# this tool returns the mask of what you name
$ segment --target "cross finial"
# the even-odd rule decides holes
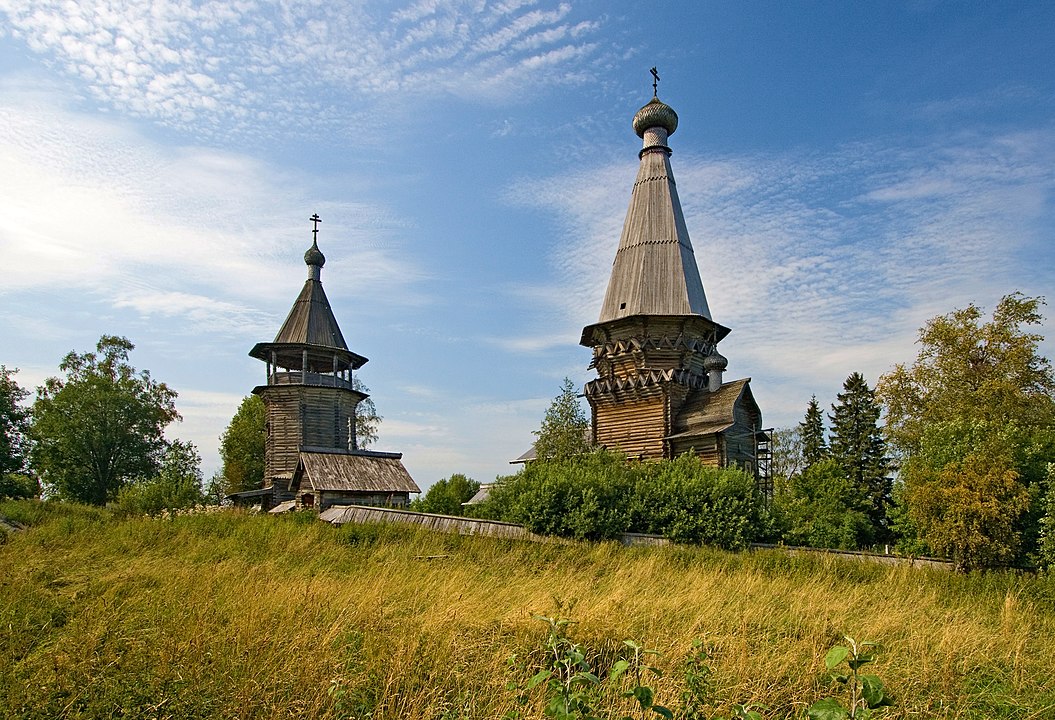
[[[314,213],[309,220],[313,222],[313,242],[317,243],[318,224],[322,221],[318,214]]]
[[[654,93],[654,97],[658,97],[658,83],[660,79],[656,67],[651,67],[650,72],[654,78],[653,83]]]

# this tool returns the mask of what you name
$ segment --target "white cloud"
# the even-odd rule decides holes
[[[94,97],[127,112],[200,134],[240,132],[289,134],[313,126],[341,128],[350,116],[372,117],[369,106],[381,97],[452,93],[474,97],[515,98],[524,86],[585,81],[589,76],[578,61],[597,53],[597,44],[589,41],[599,23],[576,17],[569,2],[544,10],[532,2],[485,3],[474,0],[437,0],[390,12],[386,3],[286,3],[275,0],[183,2],[175,0],[148,3],[126,0],[105,3],[58,0],[6,0],[0,4],[8,34],[25,42],[33,51],[51,58],[69,75],[84,82]]]
[[[1002,295],[1019,288],[1028,294],[1051,294],[1055,283],[1055,250],[1050,243],[1055,172],[1055,136],[1040,131],[992,138],[960,137],[917,147],[848,146],[827,154],[703,159],[681,149],[672,166],[714,319],[734,329],[723,345],[733,375],[753,374],[759,400],[774,399],[771,420],[784,425],[800,415],[811,393],[834,393],[851,371],[862,370],[872,383],[895,363],[913,359],[915,333],[926,319],[972,302],[991,308]],[[515,183],[506,194],[511,202],[539,207],[558,216],[564,231],[550,250],[556,284],[533,291],[561,320],[550,336],[572,333],[595,319],[608,277],[637,164],[631,159],[601,167],[583,168],[564,176]],[[514,346],[519,351],[539,340],[527,337]]]
[[[326,199],[333,192],[321,187],[322,180],[292,174],[242,155],[197,147],[163,148],[115,121],[91,118],[68,109],[54,95],[8,83],[0,87],[0,161],[6,169],[0,177],[0,293],[59,287],[93,293],[117,308],[131,308],[145,316],[181,317],[197,326],[215,321],[253,332],[275,323],[269,314],[283,311],[305,271],[295,269],[310,238],[307,214],[314,209],[324,216],[322,243],[332,257],[330,268],[355,267],[356,284],[333,289],[340,293],[383,295],[390,304],[413,304],[421,298],[411,287],[424,273],[397,254],[383,251],[378,245],[399,243],[404,223],[391,220],[383,204]]]

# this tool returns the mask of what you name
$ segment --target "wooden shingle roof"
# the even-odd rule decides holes
[[[692,391],[676,417],[673,427],[675,431],[665,439],[670,439],[702,436],[724,431],[735,423],[735,410],[738,403],[745,403],[757,413],[758,409],[749,387],[750,377],[725,383],[715,392],[710,392],[704,389]]]
[[[315,372],[327,372],[331,370],[357,369],[367,362],[366,358],[349,350],[321,284],[321,269],[325,259],[315,243],[305,255],[305,261],[309,268],[308,278],[272,343],[258,343],[250,352],[251,356],[267,361],[274,357],[276,363],[282,367],[295,370],[303,369],[303,351],[308,350],[308,367]],[[334,356],[338,359],[336,369],[332,365]]]
[[[365,451],[306,451],[301,451],[299,462],[290,488],[295,491],[308,486],[317,491],[342,491],[372,493],[385,493],[396,492],[421,493],[420,489],[401,462],[402,454]]]
[[[324,291],[320,280],[308,278],[273,342],[279,344],[303,344],[348,350],[347,346]]]
[[[602,323],[633,315],[699,315],[710,319],[710,313],[671,169],[664,133],[662,145],[648,145],[656,139],[647,137],[606,293],[598,322]]]

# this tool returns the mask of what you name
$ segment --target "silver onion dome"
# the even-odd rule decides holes
[[[648,103],[638,110],[633,119],[633,127],[637,135],[643,138],[646,131],[651,128],[658,127],[665,129],[668,136],[674,133],[678,124],[678,117],[673,108],[659,100],[658,97],[653,97]]]

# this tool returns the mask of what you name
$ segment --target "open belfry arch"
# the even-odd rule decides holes
[[[263,400],[266,410],[265,441],[265,476],[262,490],[235,494],[235,502],[260,503],[265,510],[287,502],[323,509],[331,504],[407,505],[410,493],[421,492],[401,463],[402,454],[367,451],[359,448],[355,421],[357,405],[368,396],[355,388],[353,373],[367,362],[367,358],[349,350],[322,286],[321,272],[326,260],[317,243],[319,215],[312,217],[314,241],[303,257],[308,269],[308,278],[273,341],[255,344],[249,354],[267,364],[267,382],[252,389]]]
[[[756,475],[762,490],[770,493],[769,462],[769,435],[762,430],[762,416],[751,392],[749,378],[727,381],[723,378],[728,362],[718,351],[718,343],[731,331],[712,319],[671,169],[668,139],[678,127],[678,116],[670,106],[659,100],[655,82],[653,98],[634,115],[633,128],[644,143],[639,155],[640,164],[598,322],[584,328],[580,343],[594,351],[590,366],[599,376],[585,385],[584,394],[591,406],[593,442],[640,459],[671,458],[689,452],[718,467],[740,467]]]

